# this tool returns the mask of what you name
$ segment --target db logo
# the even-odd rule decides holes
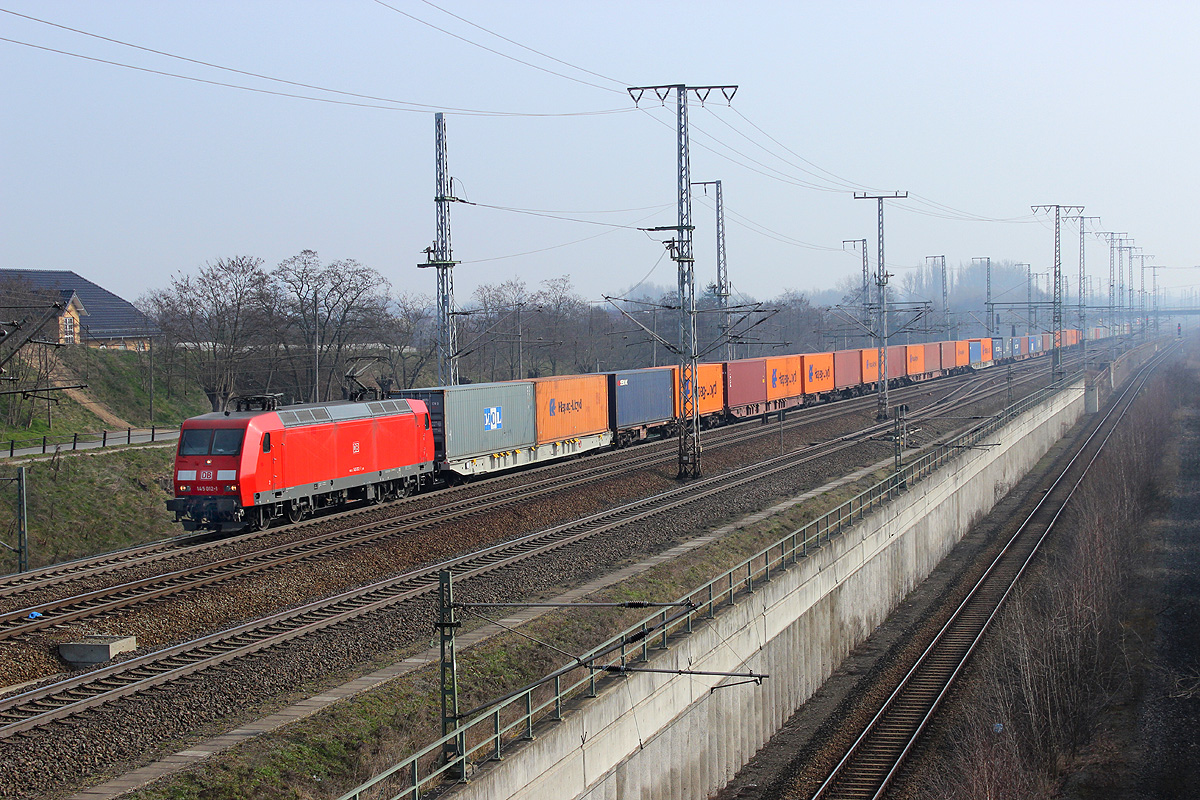
[[[352,443],[352,454],[360,454],[360,444],[357,440]]]
[[[209,470],[202,470],[199,475],[200,480],[212,480],[214,476],[213,471]]]

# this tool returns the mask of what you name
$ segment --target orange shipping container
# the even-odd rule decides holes
[[[607,377],[602,374],[594,375],[553,377],[534,379],[537,438],[537,445],[597,434],[608,430],[608,406]]]
[[[767,400],[771,401],[796,397],[802,394],[800,374],[801,368],[801,356],[793,356],[770,357],[766,359]]]
[[[906,374],[909,376],[916,376],[924,374],[925,370],[925,362],[924,345],[906,345]]]
[[[877,348],[866,348],[861,350],[862,378],[863,384],[878,382],[879,374],[879,357]]]
[[[697,413],[702,416],[720,412],[724,409],[725,402],[724,381],[724,369],[722,363],[705,363],[698,363],[697,371],[698,375],[697,384]],[[681,417],[681,397],[682,389],[678,382],[679,368],[673,365],[672,369],[676,380],[676,390],[674,400],[675,418]]]
[[[724,378],[723,365],[719,363],[699,363],[697,370],[697,406],[698,414],[702,416],[722,411],[724,407]]]
[[[955,343],[955,366],[960,367],[965,366],[969,366],[970,360],[969,344],[967,340],[957,340]]]
[[[801,377],[804,394],[814,394],[834,390],[834,357],[832,351],[827,353],[807,354],[800,356],[801,364]]]
[[[991,362],[993,359],[993,355],[992,340],[989,338],[983,338],[981,341],[981,346],[982,362]]]

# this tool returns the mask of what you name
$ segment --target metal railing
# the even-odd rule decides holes
[[[959,436],[930,448],[910,463],[829,512],[799,528],[684,597],[685,611],[657,612],[611,638],[573,662],[506,696],[503,701],[471,716],[451,732],[344,795],[338,800],[374,800],[378,798],[419,800],[423,794],[447,780],[458,780],[480,763],[500,759],[505,748],[532,739],[536,724],[560,720],[565,702],[597,694],[598,673],[618,673],[632,661],[649,661],[651,648],[665,648],[671,633],[691,633],[695,619],[712,619],[720,606],[733,605],[738,597],[754,593],[755,585],[770,580],[771,572],[787,569],[834,537],[967,450],[981,446],[983,440],[1081,378],[1080,372],[1023,398]],[[445,763],[442,758],[445,745],[453,745],[458,757]]]
[[[63,451],[69,451],[172,440],[178,437],[179,427],[152,426],[147,428],[127,428],[122,430],[54,435],[46,435],[24,439],[10,439],[5,449],[0,442],[0,457],[14,457],[20,455],[47,454]]]

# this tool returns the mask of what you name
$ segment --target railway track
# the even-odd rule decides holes
[[[242,544],[278,534],[278,527],[231,537],[204,533],[190,534],[62,563],[23,573],[0,576],[0,599],[16,597],[54,586],[172,559],[228,546],[232,543]],[[784,426],[785,430],[874,407],[874,396],[862,396],[830,405],[795,410]],[[755,429],[751,423],[705,432],[703,445],[710,448],[748,441],[774,433]],[[630,461],[630,469],[637,469],[671,460],[674,450],[669,444],[654,443],[649,446],[656,452],[625,457]],[[331,514],[294,526],[304,528],[352,518],[369,512],[375,507],[364,507]],[[526,471],[514,476],[499,476],[498,480],[507,482],[562,469],[563,464],[557,463]],[[1015,364],[1025,382],[1037,378],[1039,360],[1026,360]],[[938,385],[941,381],[920,383],[893,391],[891,396],[900,399]],[[611,475],[612,465],[607,463],[574,471],[572,475]],[[546,484],[562,483],[560,476],[537,481],[531,486],[535,490]],[[959,387],[953,391],[962,391],[980,375],[962,377]],[[986,375],[983,383],[996,380],[995,376]],[[31,605],[27,612],[39,610]],[[496,494],[505,494],[501,488]]]
[[[219,632],[0,700],[0,739],[30,731],[98,705],[129,696],[317,631],[403,604],[436,591],[438,571],[452,568],[460,583],[596,537],[614,534],[630,526],[706,498],[756,484],[765,478],[830,455],[890,428],[887,422],[850,435],[723,474],[695,481],[651,497],[462,556]],[[929,410],[944,410],[977,400],[973,393],[964,392],[962,397],[937,399]]]
[[[815,793],[812,800],[875,800],[882,796],[964,666],[975,651],[1004,602],[1063,513],[1067,505],[1155,367],[1174,350],[1168,348],[1151,359],[1118,396],[1000,552],[960,604]]]
[[[129,581],[105,588],[0,613],[0,640],[20,637],[58,625],[89,618],[303,560],[407,535],[449,522],[465,520],[481,514],[628,473],[671,460],[676,456],[659,449],[625,458],[616,468],[609,464],[591,466],[565,477],[557,476],[526,485],[503,488],[479,497],[461,499],[433,508],[405,513],[384,522],[373,521],[332,532],[325,532],[249,554],[232,556],[213,562]],[[987,388],[988,381],[961,384],[911,417],[916,420],[949,402],[963,403],[1000,390]],[[762,425],[728,431],[707,438],[709,446],[742,443],[764,436],[776,436],[775,429],[764,430]],[[817,409],[790,424],[800,426],[858,409],[841,405]],[[855,442],[887,431],[891,426],[875,425],[854,434]],[[925,391],[919,385],[903,391],[909,395]],[[872,402],[870,398],[850,403]]]

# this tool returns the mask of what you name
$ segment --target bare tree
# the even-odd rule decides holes
[[[238,376],[254,355],[254,345],[261,340],[260,313],[264,304],[262,291],[268,280],[260,259],[246,256],[234,256],[206,264],[196,276],[176,275],[167,289],[149,295],[143,302],[143,308],[155,319],[167,340],[184,353],[184,368],[207,395],[213,411],[223,410],[238,390]]]
[[[275,330],[277,342],[290,368],[293,385],[299,395],[308,386],[310,398],[315,401],[332,396],[333,383],[341,378],[351,346],[382,342],[382,335],[387,315],[387,281],[376,271],[352,259],[335,261],[323,266],[316,251],[304,250],[297,255],[285,260],[270,274],[275,296],[283,311]]]

